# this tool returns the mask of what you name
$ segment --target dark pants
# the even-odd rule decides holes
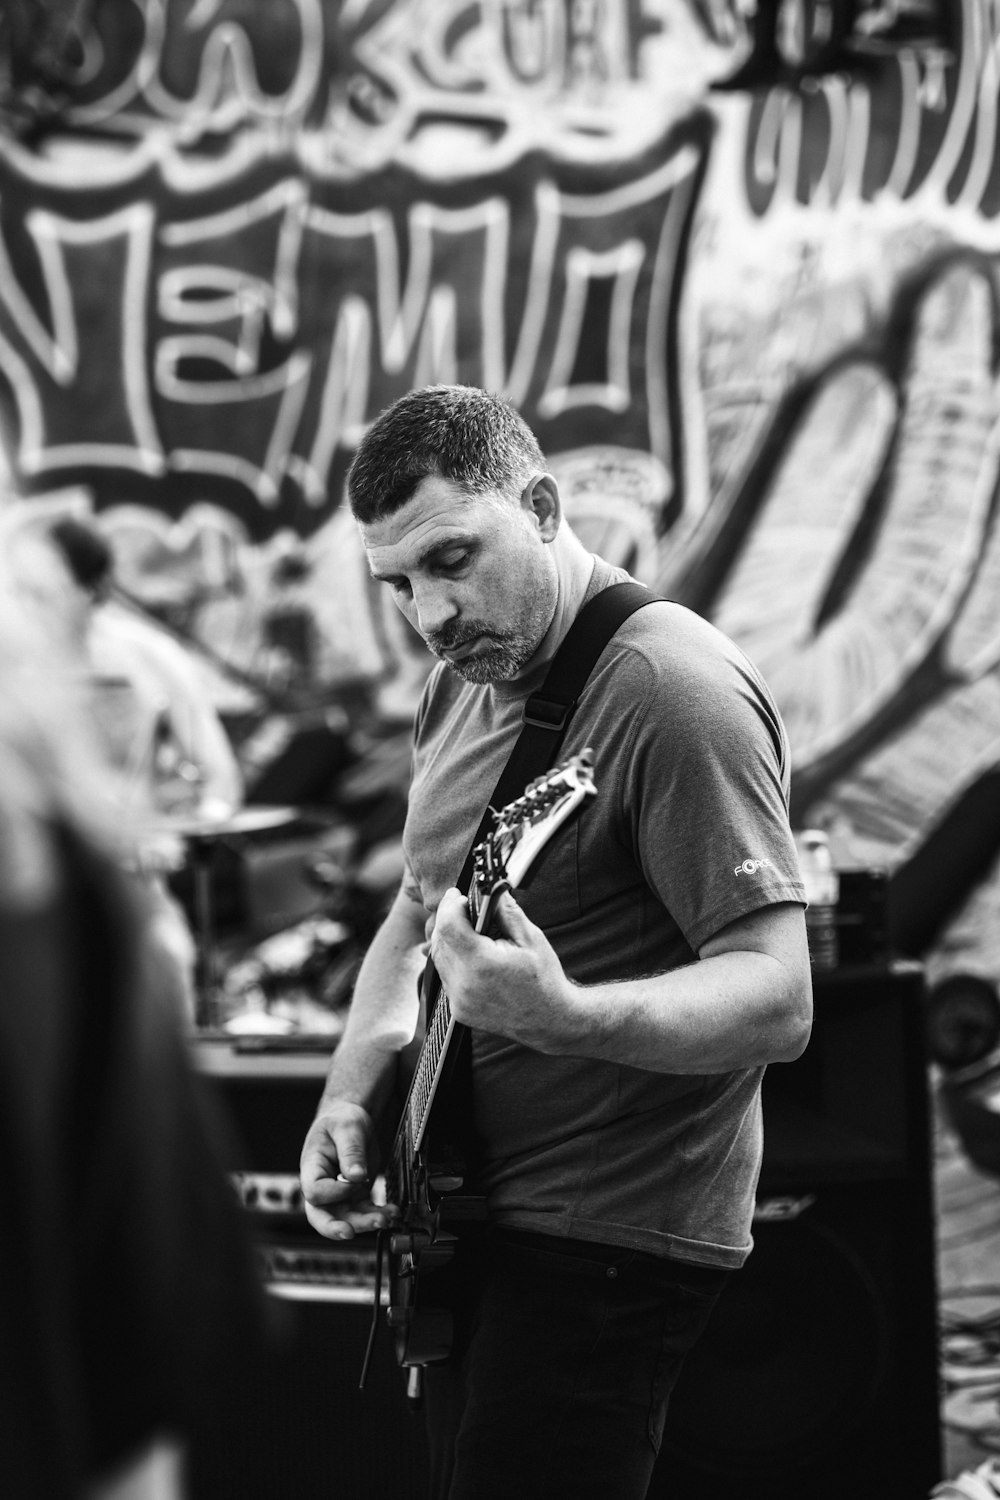
[[[488,1238],[467,1237],[453,1265],[438,1273],[457,1322],[451,1361],[426,1369],[424,1389],[432,1459],[431,1500],[643,1500],[662,1438],[668,1399],[684,1357],[704,1327],[729,1273],[606,1246],[514,1231],[498,1231]]]

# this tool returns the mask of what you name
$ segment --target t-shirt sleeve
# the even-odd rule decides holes
[[[416,903],[423,905],[423,899],[419,883],[408,860],[404,859],[403,872],[401,886],[404,894],[410,899]]]
[[[767,905],[790,901],[805,904],[788,811],[789,752],[784,729],[769,691],[754,667],[733,644],[703,620],[686,626],[693,636],[689,652],[672,652],[665,661],[633,660],[629,669],[638,676],[632,690],[645,693],[622,786],[645,880],[669,911],[693,951],[729,923]]]

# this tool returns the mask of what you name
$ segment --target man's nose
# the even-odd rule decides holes
[[[458,606],[446,587],[435,583],[415,587],[413,593],[413,607],[415,611],[417,627],[421,635],[427,638],[437,633],[443,625],[454,618],[458,612]]]

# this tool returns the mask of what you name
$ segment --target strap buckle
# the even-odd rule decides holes
[[[536,727],[553,732],[558,732],[564,729],[575,705],[575,700],[569,702],[545,697],[538,693],[530,695],[524,706],[522,720],[526,726]]]

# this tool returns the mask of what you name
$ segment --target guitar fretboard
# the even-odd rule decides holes
[[[434,1094],[449,1041],[454,1030],[454,1023],[447,994],[441,989],[436,1003],[407,1101],[406,1114],[411,1148],[420,1149]]]

